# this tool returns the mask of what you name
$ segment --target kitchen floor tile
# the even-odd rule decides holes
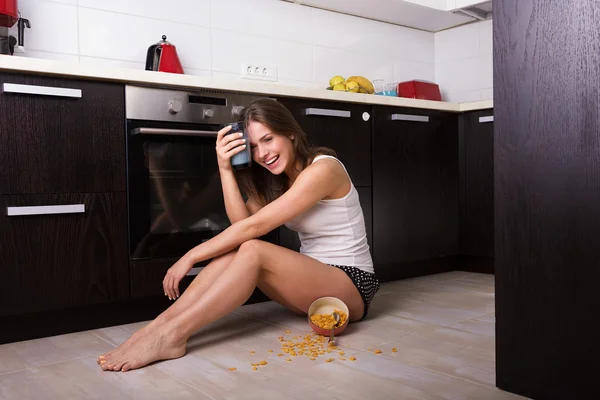
[[[0,346],[0,398],[9,400],[18,399],[182,398],[217,399],[339,399],[348,400],[369,398],[436,399],[515,399],[522,398],[495,388],[495,320],[493,276],[466,272],[452,272],[393,282],[385,282],[373,300],[367,320],[351,324],[336,339],[337,350],[324,351],[313,360],[295,346],[296,356],[283,352],[283,344],[300,342],[312,332],[305,316],[297,316],[273,301],[244,306],[222,319],[201,329],[190,338],[186,355],[178,359],[156,362],[145,368],[124,373],[102,371],[96,363],[96,357],[120,344],[149,321]],[[326,338],[323,349],[327,349]]]
[[[319,365],[315,368],[303,370],[299,372],[302,376],[312,378],[315,382],[326,383],[334,383],[327,388],[339,398],[345,398],[346,394],[362,385],[366,388],[382,391],[381,397],[375,397],[371,393],[368,398],[410,398],[433,399],[517,399],[521,397],[504,392],[491,387],[477,384],[443,374],[438,373],[419,367],[393,360],[380,354],[375,354],[371,352],[362,352],[355,361],[350,363],[334,362]],[[367,390],[362,390],[365,395],[373,392]]]
[[[495,317],[495,312],[488,314],[475,318],[474,319],[475,321],[482,322],[488,324],[495,325],[496,322]]]
[[[448,326],[451,328],[489,337],[495,337],[495,327],[488,323],[482,322],[475,320],[467,320],[469,321],[464,321]]]
[[[0,346],[0,359],[7,355],[8,361],[4,369],[16,366],[20,368],[27,368],[36,367],[53,364],[59,362],[100,354],[112,350],[113,346],[90,332],[81,332],[77,333],[69,334],[7,344]],[[1,361],[0,366],[4,365],[5,361]]]
[[[205,396],[179,381],[152,367],[120,373],[102,371],[96,362],[96,357],[87,357],[38,368],[34,368],[10,374],[0,375],[0,398],[5,399],[33,400],[42,399],[46,400],[109,399],[138,399],[143,400],[172,398],[183,399],[210,400]]]

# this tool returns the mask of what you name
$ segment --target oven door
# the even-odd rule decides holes
[[[128,190],[130,259],[147,259],[179,257],[195,246],[212,238],[230,226],[225,208],[215,149],[215,143],[218,126],[205,124],[188,124],[127,120],[128,141]]]

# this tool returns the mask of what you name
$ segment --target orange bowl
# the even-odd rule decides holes
[[[310,316],[317,314],[332,314],[335,309],[341,310],[347,314],[347,318],[344,324],[334,329],[334,335],[337,335],[344,331],[348,324],[350,318],[349,309],[343,301],[335,297],[321,297],[313,302],[308,309],[308,322],[311,327],[317,334],[325,336],[330,336],[331,330],[320,328],[311,321]]]

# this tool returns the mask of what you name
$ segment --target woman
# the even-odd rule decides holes
[[[195,331],[233,311],[247,301],[256,287],[273,300],[300,314],[306,314],[311,303],[321,296],[335,296],[344,301],[349,308],[351,322],[363,319],[367,314],[369,303],[380,285],[374,275],[373,265],[367,242],[364,220],[357,193],[344,167],[330,149],[309,147],[306,135],[288,110],[278,102],[268,99],[260,99],[247,106],[241,119],[248,134],[249,144],[237,134],[225,135],[232,127],[227,127],[218,132],[216,147],[226,210],[232,225],[216,237],[190,250],[168,270],[163,282],[165,295],[176,302],[149,324],[135,333],[118,348],[97,358],[103,370],[125,371],[142,367],[156,360],[177,358],[185,354],[187,340]],[[256,239],[283,224],[299,232],[302,246],[300,253]],[[253,162],[250,168],[234,172],[229,159],[250,144]],[[213,258],[212,262],[204,268],[180,297],[179,282],[195,264]],[[240,186],[249,199],[244,203]]]

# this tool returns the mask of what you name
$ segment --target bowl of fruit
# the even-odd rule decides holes
[[[349,321],[349,310],[346,304],[338,298],[334,297],[321,297],[313,302],[308,309],[308,321],[310,326],[317,334],[330,337],[332,328],[334,335],[338,335],[346,329]],[[335,313],[339,316],[339,320],[337,322],[334,314]]]
[[[352,76],[345,78],[339,75],[336,75],[330,79],[329,83],[329,87],[325,88],[328,90],[348,92],[355,93],[374,94],[374,87],[372,82],[368,79],[364,77],[360,76]]]

